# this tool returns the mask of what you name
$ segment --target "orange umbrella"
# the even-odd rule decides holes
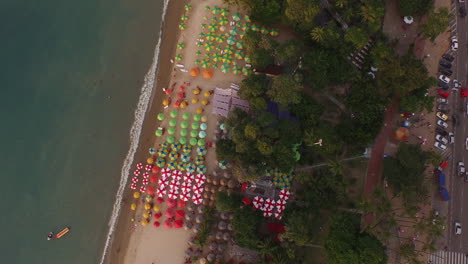
[[[404,141],[407,140],[410,134],[408,129],[404,127],[400,127],[394,132],[393,136],[398,140]]]
[[[200,71],[198,67],[194,67],[196,68],[192,68],[189,73],[191,75],[189,76],[195,77],[199,75]]]
[[[213,76],[213,71],[210,69],[205,69],[203,73],[203,77],[206,79],[211,79]]]
[[[198,102],[198,98],[197,97],[193,97],[195,98],[192,98],[191,102],[194,104]]]

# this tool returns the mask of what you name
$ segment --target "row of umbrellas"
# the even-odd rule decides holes
[[[261,210],[263,213],[264,217],[270,217],[274,214],[275,218],[279,220],[281,220],[286,204],[286,201],[289,199],[290,195],[289,191],[283,188],[280,192],[280,199],[276,201],[272,199],[269,198],[265,199],[259,196],[254,197],[253,201],[252,202],[253,208],[256,209]]]
[[[206,177],[204,173],[199,173],[196,175],[192,173],[186,173],[183,177],[181,171],[176,170],[172,170],[168,167],[161,171],[161,177],[158,182],[159,188],[158,186],[157,193],[158,197],[163,197],[166,195],[171,199],[175,199],[179,198],[184,201],[192,200],[194,204],[200,204],[203,202],[203,198],[202,194],[204,190],[204,185],[206,181]],[[181,182],[182,178],[184,180]],[[193,192],[193,195],[190,193]]]

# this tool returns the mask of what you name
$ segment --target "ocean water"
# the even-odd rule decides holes
[[[24,0],[1,0],[0,5],[0,115],[1,119],[0,139],[1,143],[0,158],[0,224],[2,231],[0,238],[0,256],[2,263],[25,264],[35,264],[74,263],[87,264],[99,263],[107,236],[116,192],[118,188],[123,164],[131,144],[129,135],[146,74],[151,66],[158,37],[164,4],[162,0],[83,0],[79,1],[59,0],[28,1]],[[46,241],[46,236],[49,231],[57,232],[66,226],[71,226],[71,232],[59,240]]]

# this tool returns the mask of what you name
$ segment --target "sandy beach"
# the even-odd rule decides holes
[[[205,6],[222,6],[222,1],[218,0],[201,1],[170,1],[166,14],[157,75],[158,83],[154,90],[153,98],[145,118],[139,148],[133,164],[145,162],[149,155],[147,150],[151,147],[157,148],[168,136],[155,137],[154,131],[159,127],[168,128],[169,112],[177,108],[172,105],[164,109],[161,103],[166,96],[163,92],[163,88],[169,88],[175,83],[176,90],[181,84],[185,86],[186,101],[189,106],[179,111],[194,114],[198,108],[203,108],[202,116],[207,118],[206,142],[213,142],[214,133],[218,116],[212,114],[212,103],[204,107],[200,102],[192,103],[193,96],[203,100],[205,91],[213,91],[216,87],[227,88],[233,83],[240,83],[244,76],[231,73],[224,74],[218,69],[213,69],[213,77],[209,79],[202,78],[202,74],[196,77],[191,77],[187,71],[196,66],[197,50],[205,50],[196,46],[198,35],[202,31],[201,24],[206,23],[206,16],[212,14],[204,10]],[[136,211],[130,211],[130,204],[135,201],[132,196],[134,192],[127,187],[121,212],[112,243],[105,263],[160,263],[165,264],[185,263],[184,253],[188,245],[187,243],[192,233],[183,229],[167,229],[163,227],[155,228],[151,224],[143,228],[140,223],[142,210],[141,201]],[[209,175],[217,166],[217,162],[214,148],[210,148],[205,158],[205,164]],[[184,4],[190,4],[193,8],[187,13],[189,18],[186,22],[187,27],[184,31],[179,30],[180,17],[185,11]],[[155,116],[162,112],[167,117],[160,124]],[[198,86],[202,91],[200,95],[196,96],[191,91]],[[181,55],[183,60],[171,63],[176,54]],[[181,50],[176,49],[177,43],[184,43],[186,47]],[[175,90],[171,95],[172,103],[177,99]],[[181,128],[177,128],[175,135],[179,134]],[[181,121],[180,114],[177,121]],[[177,68],[175,64],[180,64]]]

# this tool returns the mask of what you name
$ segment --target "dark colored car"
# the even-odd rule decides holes
[[[442,112],[447,112],[448,108],[447,105],[443,104],[439,104],[437,107],[437,110],[444,111]]]
[[[438,80],[438,86],[442,88],[443,89],[448,89],[449,87],[450,86],[446,83],[442,81]]]
[[[443,128],[439,127],[436,127],[436,132],[443,136],[447,136],[448,135],[448,131],[447,133]]]
[[[444,60],[441,60],[439,63],[439,65],[447,68],[451,68],[452,66],[453,65],[449,62]]]
[[[445,54],[441,57],[444,59],[449,62],[452,62],[455,58],[452,56],[448,54]]]
[[[459,8],[460,17],[462,17],[462,18],[466,16],[467,14],[465,6],[461,5]]]
[[[440,67],[439,70],[439,72],[449,77],[453,74],[452,70],[442,67]]]

